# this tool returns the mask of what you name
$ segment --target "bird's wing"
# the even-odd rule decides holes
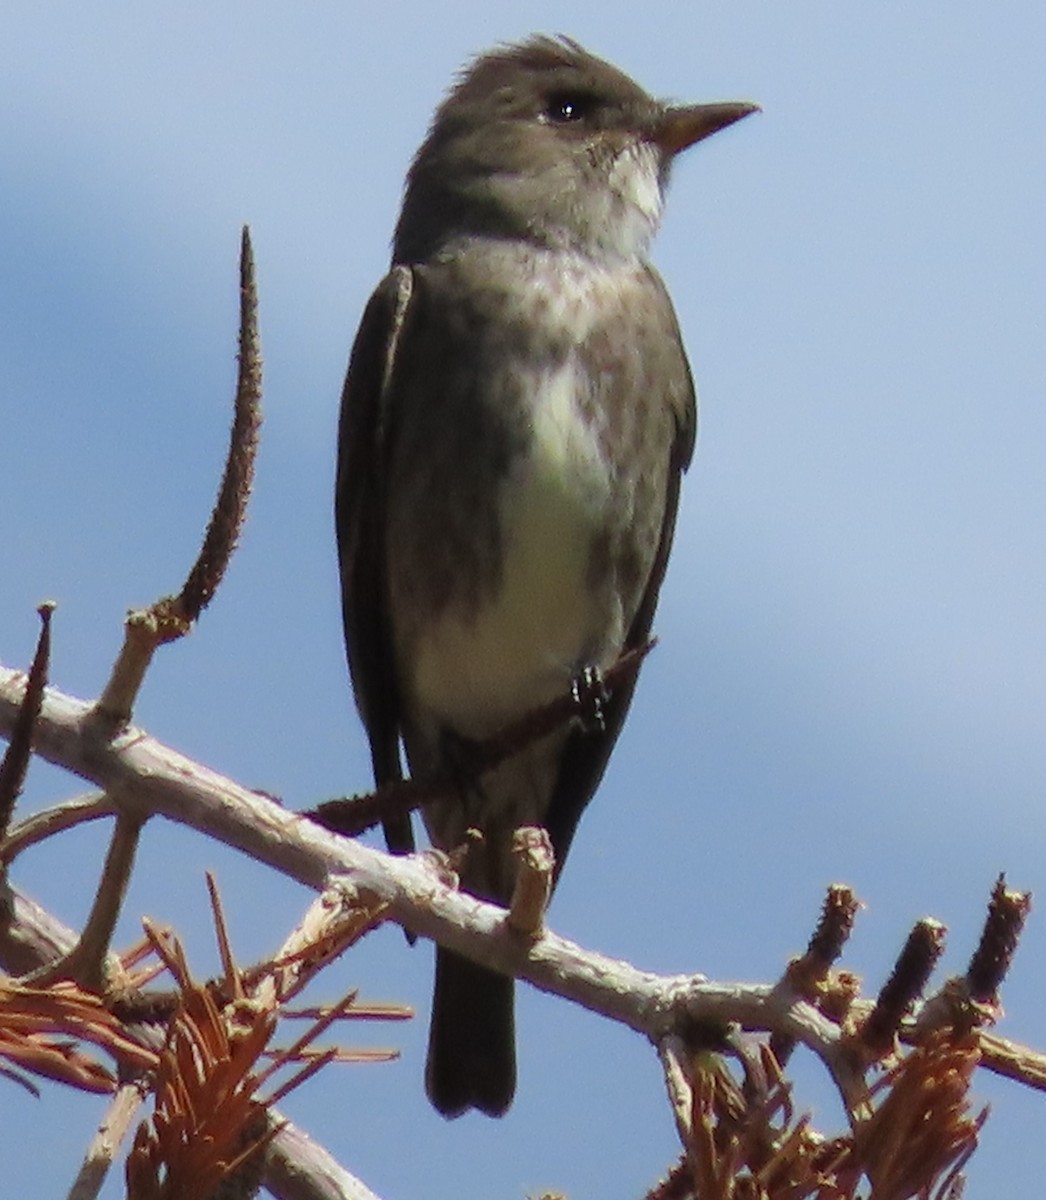
[[[401,778],[399,743],[401,717],[391,637],[385,600],[384,494],[387,423],[387,395],[396,353],[408,319],[414,279],[409,267],[397,266],[382,280],[366,307],[352,350],[341,401],[335,505],[336,532],[341,575],[343,620],[348,661],[356,702],[368,735],[376,785]],[[391,852],[408,853],[415,848],[409,815],[384,824],[385,840]]]
[[[546,821],[556,860],[556,877],[561,870],[582,813],[599,785],[630,706],[637,676],[615,688],[603,709],[601,729],[574,728],[569,736]],[[648,641],[674,535],[682,475],[690,464],[695,445],[697,425],[696,393],[671,302],[660,276],[650,268],[649,273],[670,319],[681,352],[675,385],[666,397],[675,417],[675,436],[665,467],[667,474],[664,517],[661,524],[657,549],[642,597],[629,627],[624,646],[626,652]]]

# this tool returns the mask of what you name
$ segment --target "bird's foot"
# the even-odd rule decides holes
[[[586,666],[571,682],[571,694],[578,711],[577,718],[585,732],[602,733],[606,731],[606,717],[605,710],[610,698],[600,670],[595,666]]]

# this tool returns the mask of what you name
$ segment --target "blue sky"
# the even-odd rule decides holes
[[[849,881],[867,903],[846,962],[877,987],[913,920],[931,913],[951,928],[945,971],[964,968],[996,873],[1036,892],[1046,884],[1046,165],[1045,13],[1028,0],[995,10],[963,0],[942,9],[907,5],[644,3],[386,5],[381,11],[317,0],[314,4],[22,5],[0,27],[0,506],[8,529],[0,594],[0,662],[28,662],[41,598],[57,599],[53,682],[80,697],[97,695],[119,644],[123,612],[177,586],[195,552],[221,469],[234,373],[237,244],[241,222],[252,224],[261,292],[266,424],[252,515],[226,584],[192,638],[158,655],[136,714],[148,731],[220,770],[300,806],[368,785],[365,749],[344,677],[330,508],[337,398],[351,337],[367,294],[384,270],[405,167],[455,69],[476,50],[536,30],[568,33],[672,99],[755,98],[766,110],[680,160],[655,256],[675,299],[701,394],[701,431],[656,629],[661,636],[603,788],[584,819],[550,918],[560,933],[651,969],[770,980],[805,942],[828,882]],[[516,1197],[548,1187],[581,1197],[641,1195],[677,1152],[654,1055],[634,1037],[522,986],[519,993],[520,1091],[508,1119],[442,1122],[420,1094],[431,952],[384,930],[339,965],[327,988],[416,1004],[414,1025],[358,1035],[404,1048],[395,1066],[343,1068],[309,1084],[287,1109],[384,1197]],[[138,913],[177,924],[201,975],[214,969],[201,871],[217,869],[243,961],[271,953],[308,899],[300,890],[182,830],[149,827],[122,937],[133,938]],[[37,1105],[0,1086],[1,1168],[9,1194],[63,1195],[101,1107],[51,1089]],[[1040,1135],[1046,1099],[984,1077],[975,1091],[994,1108],[971,1172],[971,1198],[1034,1194],[1046,1163]],[[82,830],[24,860],[15,879],[71,923],[82,919],[103,845],[101,830]],[[1034,912],[1007,989],[1002,1033],[1045,1046],[1046,932]],[[799,1067],[799,1096],[829,1128],[837,1115],[815,1069]],[[76,789],[54,771],[35,769],[25,803],[42,806]]]

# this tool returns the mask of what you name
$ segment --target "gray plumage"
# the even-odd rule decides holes
[[[389,273],[370,299],[354,344],[342,401],[336,507],[346,638],[355,696],[369,736],[376,782],[399,778],[401,741],[414,777],[454,764],[456,752],[559,694],[586,668],[605,669],[648,636],[673,534],[680,478],[692,455],[696,424],[695,396],[677,322],[664,285],[645,257],[658,224],[671,160],[677,151],[752,111],[751,104],[667,108],[624,75],[567,40],[534,38],[478,58],[439,109],[410,170]],[[453,849],[474,825],[485,837],[468,855],[460,884],[472,894],[505,905],[512,892],[511,834],[522,823],[547,827],[561,871],[579,816],[599,783],[631,699],[631,686],[611,695],[602,729],[565,728],[508,761],[470,790],[429,804],[423,816],[434,845]],[[511,981],[439,948],[426,1084],[434,1105],[449,1117],[472,1107],[500,1116],[512,1100],[515,1076]],[[391,850],[413,848],[408,821],[385,829]]]

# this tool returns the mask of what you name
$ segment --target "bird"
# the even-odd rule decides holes
[[[673,162],[679,152],[758,109],[748,101],[677,106],[656,100],[624,73],[565,36],[535,35],[482,53],[464,68],[440,105],[408,171],[389,269],[366,305],[350,355],[339,415],[335,511],[347,656],[355,700],[367,733],[376,785],[412,778],[447,774],[464,782],[425,806],[422,816],[432,845],[449,852],[478,830],[460,869],[460,888],[483,900],[507,906],[514,884],[513,830],[526,824],[547,829],[560,875],[580,816],[599,784],[630,704],[634,681],[614,688],[595,715],[548,734],[473,782],[467,782],[468,748],[611,665],[648,639],[674,533],[680,483],[696,444],[696,396],[682,336],[666,286],[648,260]],[[513,980],[438,945],[425,1082],[432,1105],[448,1119],[474,1109],[493,1117],[507,1112],[516,1088]],[[409,816],[385,823],[388,850],[405,854],[415,847]]]

